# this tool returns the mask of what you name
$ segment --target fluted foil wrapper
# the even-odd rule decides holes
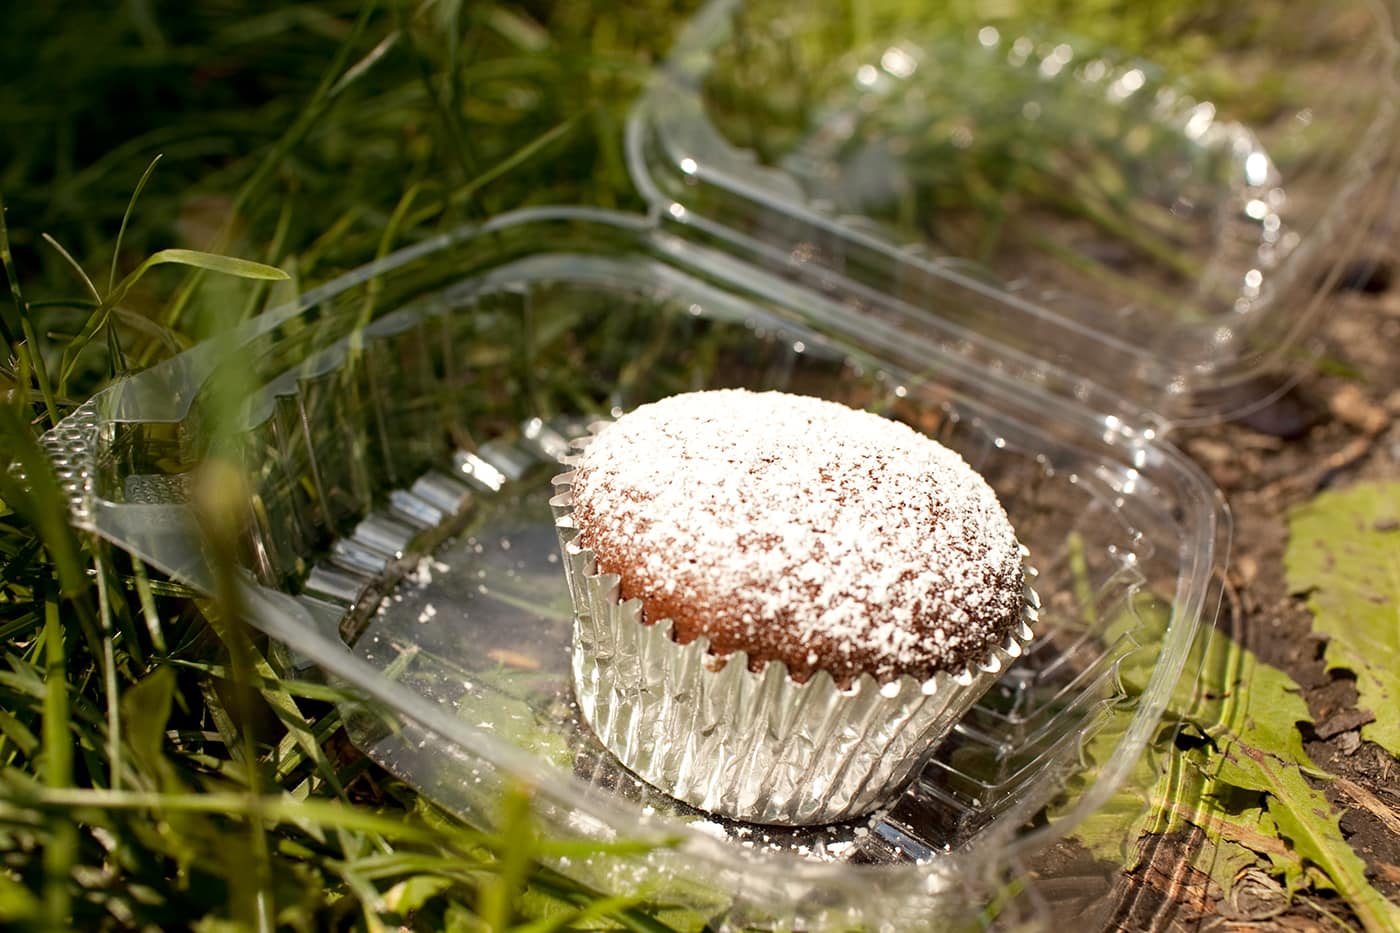
[[[760,672],[750,672],[745,652],[713,656],[705,636],[682,645],[673,640],[671,620],[644,623],[639,600],[621,601],[618,575],[598,573],[594,554],[574,541],[578,533],[572,519],[571,472],[554,478],[558,493],[550,500],[575,610],[572,663],[574,690],[581,713],[602,744],[631,772],[668,795],[706,812],[745,822],[794,826],[824,824],[855,818],[886,804],[916,775],[938,743],[971,706],[1027,647],[1040,605],[1027,571],[1022,621],[1007,640],[976,665],[955,674],[941,672],[922,683],[909,675],[882,685],[866,674],[842,690],[825,671],[797,683],[781,662],[769,661]]]

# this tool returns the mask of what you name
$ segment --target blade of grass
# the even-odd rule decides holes
[[[589,115],[584,114],[569,119],[544,132],[516,150],[509,156],[463,186],[452,191],[448,198],[449,205],[459,205],[472,199],[483,188],[526,163],[570,133],[580,121]],[[411,229],[426,223],[440,208],[428,207],[410,217],[407,226]]]
[[[212,723],[219,737],[221,743],[227,751],[229,756],[239,767],[240,776],[246,767],[246,758],[240,734],[232,716],[226,708],[215,684],[207,679],[200,682],[200,691],[204,713]]]
[[[132,759],[150,780],[144,789],[157,790],[183,790],[163,752],[178,678],[172,669],[160,665],[130,686],[122,698],[121,711],[127,726]],[[114,781],[108,784],[114,790],[121,790]]]
[[[108,544],[95,536],[89,536],[85,541],[89,553],[101,556],[105,569],[105,579],[108,590],[112,621],[111,628],[114,647],[117,653],[119,679],[133,680],[148,668],[147,653],[138,618],[138,610],[135,599],[131,595],[130,581],[118,573],[115,566],[116,554]]]
[[[113,253],[107,286],[108,294],[115,289],[117,271],[121,252],[121,248],[131,215],[140,196],[157,165],[161,160],[163,156],[158,153],[153,157],[140,178],[129,200],[121,222],[113,248]]]
[[[275,687],[264,686],[259,692],[288,731],[275,751],[273,779],[279,782],[289,776],[300,764],[302,760],[310,760],[338,798],[346,799],[345,792],[322,746],[340,726],[339,716],[332,714],[325,716],[314,726],[309,722],[288,692],[283,689],[267,662],[259,658],[255,660],[254,674],[265,684],[275,684]]]
[[[532,18],[527,11],[506,7],[499,4],[492,4],[483,11],[473,9],[473,14],[497,33],[525,53],[545,53],[551,45],[551,38],[548,31]]]
[[[285,795],[264,794],[255,797],[239,792],[164,793],[128,790],[119,791],[72,787],[52,788],[32,783],[18,784],[12,781],[3,783],[7,791],[0,805],[13,811],[20,805],[39,807],[50,813],[67,813],[76,818],[106,811],[133,811],[145,813],[194,813],[221,814],[265,821],[268,825],[285,824],[294,826],[307,822],[326,827],[376,834],[391,839],[466,848],[480,844],[479,835],[465,828],[446,834],[439,828],[431,828],[404,818],[402,813],[385,814],[362,806],[351,806],[338,801],[319,799],[297,800]]]
[[[53,299],[29,302],[28,307],[30,311],[49,309],[64,309],[90,311],[98,307],[100,302],[96,300],[75,298],[67,299]]]
[[[252,863],[250,877],[235,879],[245,905],[246,921],[260,930],[272,928],[277,906],[271,901],[272,879],[271,849],[267,828],[259,810],[269,778],[263,772],[252,729],[256,714],[254,683],[259,658],[243,614],[243,604],[238,575],[238,541],[249,489],[238,465],[214,455],[201,466],[194,485],[193,504],[203,543],[210,557],[215,582],[213,611],[204,613],[207,621],[224,645],[232,674],[232,703],[242,752],[248,803],[253,813],[246,828]],[[210,385],[211,411],[233,411],[236,404],[239,373],[231,373]],[[216,451],[222,438],[213,439]]]
[[[394,850],[383,854],[365,856],[355,860],[355,869],[362,877],[375,881],[415,874],[424,875],[436,875],[469,883],[477,876],[477,867],[464,863],[458,853],[444,855],[417,851]]]
[[[363,214],[363,208],[357,204],[351,206],[333,222],[329,224],[321,234],[302,250],[300,261],[303,275],[309,274],[331,249],[344,240],[355,223]]]
[[[2,196],[0,196],[0,262],[4,267],[12,300],[17,318],[22,320],[25,315],[25,305],[21,294],[13,261],[5,220],[6,207]],[[16,330],[7,313],[0,313],[0,334],[5,340],[7,353],[12,352],[17,343]]]
[[[8,875],[0,875],[0,916],[4,916],[19,925],[26,919],[37,919],[42,909],[41,904],[22,883],[13,879]]]
[[[19,657],[13,654],[7,654],[6,661],[10,670],[0,670],[0,684],[11,691],[12,710],[22,707],[31,710],[41,707],[48,693],[44,677],[30,659]],[[27,654],[41,654],[44,643],[40,637],[28,646]]]
[[[531,863],[535,856],[535,835],[531,817],[530,799],[526,789],[513,785],[506,793],[501,803],[500,833],[513,842],[502,856],[497,874],[484,883],[478,893],[477,911],[487,928],[493,930],[506,930],[511,926],[516,910],[516,901],[524,885]]]
[[[331,685],[299,680],[278,678],[274,675],[269,679],[255,679],[254,685],[257,689],[279,690],[290,696],[314,701],[334,703],[349,702],[356,698],[350,693]],[[197,671],[219,679],[232,680],[232,670],[226,665],[210,662],[171,657],[164,661],[171,666]]]
[[[291,224],[293,201],[289,198],[284,201],[280,210],[273,234],[265,253],[266,260],[270,264],[278,261],[284,249]],[[242,321],[252,317],[260,304],[266,299],[267,287],[260,281],[250,292],[243,309],[236,320]],[[282,280],[288,280],[289,275]]]
[[[301,109],[298,118],[273,147],[238,193],[229,212],[230,218],[238,216],[246,203],[255,196],[280,162],[324,115],[327,105],[356,80],[369,71],[368,67],[359,69],[348,82],[337,76],[348,74],[352,69],[345,67],[351,52],[362,35],[377,4],[372,0],[363,4],[349,33],[339,47],[307,105]]]
[[[162,624],[155,605],[151,584],[145,565],[139,558],[133,557],[132,563],[134,582],[142,615],[153,647],[157,655],[165,655],[167,652]]]
[[[119,322],[131,328],[142,332],[158,341],[171,356],[177,354],[192,345],[187,339],[139,313],[118,306],[112,309],[112,316]]]
[[[603,919],[610,919],[642,902],[642,898],[632,895],[616,895],[587,900],[572,911],[566,911],[521,925],[512,928],[513,933],[553,933],[558,930],[571,929],[578,929],[580,924]]]
[[[354,895],[360,907],[361,916],[364,921],[367,933],[381,933],[388,930],[378,915],[384,911],[386,906],[384,901],[375,887],[363,878],[347,863],[342,863],[338,868],[338,875]]]
[[[42,545],[40,541],[32,537],[25,536],[20,530],[8,525],[0,526],[0,541],[4,541],[7,545],[15,541],[19,544],[10,554],[4,564],[0,566],[0,579],[12,585],[17,584],[22,570],[32,564]]]
[[[130,289],[150,269],[161,264],[177,264],[247,279],[269,281],[281,281],[290,278],[283,270],[263,263],[201,251],[173,248],[158,251],[149,257],[123,279],[113,291],[114,301],[111,296],[105,303],[114,305],[123,298]]]
[[[107,574],[100,550],[94,550],[94,559],[97,575],[97,588],[102,649],[101,665],[106,698],[107,716],[107,747],[111,779],[108,785],[114,789],[120,789],[122,770],[122,730],[119,712],[120,704],[120,692],[118,684],[114,643],[114,630]]]
[[[596,893],[580,887],[574,882],[551,869],[545,868],[539,871],[531,882],[533,886],[560,900],[580,906],[585,906],[597,897]],[[609,918],[631,933],[676,933],[675,928],[653,917],[640,908],[625,906],[614,909]]]
[[[27,726],[6,709],[0,707],[0,733],[3,733],[3,741],[0,741],[0,753],[4,753],[6,744],[13,745],[15,751],[27,758],[31,758],[40,747],[40,741]]]
[[[421,182],[415,182],[408,187],[400,198],[383,229],[375,255],[376,260],[384,258],[391,250],[407,213],[423,186]],[[372,316],[374,307],[383,288],[383,281],[381,277],[376,277],[369,282],[359,319],[356,325],[356,344],[358,349],[359,340],[358,331],[368,324]]]
[[[44,781],[47,788],[60,792],[71,788],[73,776],[70,731],[67,661],[57,588],[50,583],[45,589],[44,601],[45,617],[44,637],[46,690],[44,703],[43,738]],[[77,826],[69,820],[53,820],[49,828],[50,838],[43,855],[44,877],[43,902],[47,925],[52,929],[68,928],[71,909],[68,878],[77,853]]]
[[[45,404],[50,424],[57,424],[59,417],[54,391],[49,381],[45,362],[29,317],[28,308],[23,298],[13,260],[5,218],[6,210],[4,199],[0,195],[0,264],[4,265],[11,295],[23,337],[22,341],[17,342],[9,325],[5,324],[5,338],[10,350],[18,356],[23,369],[32,374],[38,385]],[[26,377],[21,384],[27,394],[30,380]]]
[[[116,328],[112,326],[110,316],[108,324],[104,329],[108,352],[108,379],[114,380],[126,374],[130,370],[123,350],[122,350]]]
[[[49,233],[44,233],[40,236],[70,265],[87,288],[95,301],[101,303],[101,295],[94,284],[73,256],[55,239]]]
[[[282,281],[289,277],[284,271],[262,263],[207,252],[176,248],[159,250],[143,261],[103,298],[83,329],[65,349],[59,384],[60,393],[64,392],[78,361],[78,356],[97,332],[107,324],[111,312],[150,269],[160,265],[176,264],[252,280],[269,281]]]
[[[39,624],[39,613],[32,611],[24,613],[0,626],[0,643],[21,642],[28,640],[34,633]]]
[[[397,31],[386,36],[358,61],[345,70],[342,76],[334,83],[329,92],[330,97],[337,96],[365,74],[387,54],[398,42],[401,36]]]
[[[449,103],[444,101],[435,83],[432,63],[415,40],[409,23],[402,8],[396,5],[394,14],[397,26],[418,70],[420,82],[445,134],[452,159],[464,179],[470,179],[476,174],[475,159],[462,127],[460,114],[450,109]],[[472,203],[473,214],[480,216],[480,207]],[[457,38],[454,34],[451,38],[451,45],[455,46]]]

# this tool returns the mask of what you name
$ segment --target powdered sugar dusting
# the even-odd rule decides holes
[[[1012,526],[991,489],[958,455],[900,423],[820,399],[776,393],[722,390],[684,394],[640,407],[602,430],[579,457],[572,486],[580,544],[595,552],[600,570],[622,574],[622,598],[641,598],[646,622],[672,619],[680,641],[706,634],[718,655],[746,649],[754,666],[780,659],[798,680],[824,669],[844,683],[867,671],[881,681],[962,669],[1004,641],[1019,618],[1022,599],[1021,555]]]

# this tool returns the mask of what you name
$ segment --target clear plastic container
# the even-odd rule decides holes
[[[730,30],[738,8],[726,0],[701,11],[628,126],[634,177],[653,205],[647,216],[565,207],[519,212],[406,249],[246,324],[226,343],[201,346],[98,395],[46,437],[76,521],[180,580],[209,588],[213,573],[188,501],[190,473],[216,442],[242,456],[250,479],[241,594],[252,622],[285,648],[289,673],[333,678],[361,697],[347,713],[354,741],[376,761],[473,822],[492,824],[503,788],[517,782],[532,788],[542,831],[564,839],[656,842],[648,853],[559,860],[554,867],[587,885],[651,897],[677,925],[795,929],[1009,927],[1106,920],[1114,906],[1096,898],[1119,868],[1064,843],[1067,834],[1114,795],[1158,731],[1172,690],[1189,683],[1217,607],[1229,519],[1217,490],[1163,438],[1175,422],[1204,416],[1213,394],[1300,349],[1262,340],[1304,328],[1329,269],[1303,261],[1335,224],[1323,187],[1329,162],[1291,179],[1266,129],[1230,129],[1225,138],[1262,146],[1290,204],[1323,205],[1285,221],[1299,237],[1269,279],[1249,308],[1160,315],[1125,309],[1112,291],[1071,292],[1054,261],[1035,266],[1021,285],[1003,268],[898,239],[889,219],[852,219],[814,194],[806,173],[851,110],[909,107],[915,77],[948,38],[910,28],[876,60],[851,51],[852,80],[799,82],[826,96],[789,141],[806,161],[764,166],[723,134],[722,94],[759,78],[730,75],[732,35],[755,35],[778,48],[799,30]],[[780,389],[831,398],[903,420],[958,451],[995,486],[1036,566],[1045,607],[1035,646],[960,723],[900,801],[857,823],[783,832],[706,819],[640,784],[619,768],[581,725],[568,688],[570,605],[546,499],[558,454],[587,421],[678,391],[721,386]],[[1263,228],[1234,217],[1254,149],[1202,152],[1172,109],[1162,150],[1207,174],[1175,179],[1203,211],[1189,222],[1226,238],[1206,251],[1228,264]],[[1354,207],[1391,198],[1395,139],[1375,140],[1394,108],[1394,33],[1390,26],[1363,57],[1389,55],[1356,109],[1365,169],[1348,162],[1330,197]],[[1118,108],[1101,85],[1045,74],[1040,114],[1058,113],[1055,92]],[[975,27],[956,64],[1016,48],[1008,22]],[[221,369],[238,374],[237,420],[218,391]],[[1148,801],[1116,798],[1124,829]],[[861,170],[848,186],[838,157],[835,193],[858,196]],[[1172,87],[1170,79],[1137,64],[1146,89]],[[1183,294],[1220,297],[1218,284],[1179,284]],[[1005,84],[1021,94],[1031,52]],[[779,23],[819,13],[782,7]],[[1058,42],[1035,61],[1059,60]],[[885,158],[877,175],[900,177]]]
[[[945,282],[993,288],[1019,308],[1007,324],[995,309],[958,313],[976,333],[1075,371],[1093,357],[1097,380],[1177,422],[1214,418],[1259,399],[1237,388],[1263,374],[1298,370],[1300,344],[1347,258],[1392,222],[1389,198],[1397,170],[1399,56],[1393,7],[1377,0],[1348,0],[1303,6],[1282,0],[1161,3],[877,0],[855,5],[714,0],[696,16],[678,40],[631,130],[634,173],[653,201],[679,204],[684,222],[746,250],[811,243],[804,259],[885,290],[892,263],[925,306],[942,300]]]
[[[244,329],[241,354],[198,349],[100,395],[51,437],[63,477],[73,480],[80,521],[170,574],[201,587],[211,582],[182,482],[203,452],[202,391],[221,365],[254,370],[239,436],[254,490],[248,513],[246,600],[254,623],[292,650],[292,665],[322,670],[365,696],[352,736],[375,759],[470,819],[490,823],[499,793],[513,778],[533,786],[548,831],[590,839],[675,839],[675,844],[634,860],[611,856],[559,868],[588,883],[686,906],[723,926],[941,925],[973,917],[1054,838],[1108,796],[1152,735],[1201,623],[1213,610],[1211,582],[1223,559],[1226,520],[1217,495],[1196,469],[1153,435],[911,335],[919,323],[893,302],[873,316],[670,235],[639,217],[564,209],[519,215],[397,255]],[[830,397],[905,420],[962,453],[996,487],[1037,567],[1047,607],[1035,647],[962,723],[906,795],[887,812],[855,824],[783,833],[709,821],[636,783],[608,758],[577,719],[567,678],[571,610],[546,499],[562,440],[586,419],[686,389],[714,386],[774,388]],[[1073,776],[1093,775],[1049,826],[1031,823]],[[1142,653],[1155,658],[1147,684],[1119,684],[1117,664]],[[1086,761],[1085,743],[1111,734],[1111,752]],[[376,310],[368,327],[356,327],[368,303]]]

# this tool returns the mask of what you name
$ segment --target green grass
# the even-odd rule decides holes
[[[262,643],[239,625],[229,586],[204,603],[152,576],[126,556],[68,529],[58,488],[36,437],[100,388],[359,264],[458,224],[535,202],[633,206],[620,149],[625,108],[685,10],[646,0],[619,13],[567,4],[377,3],[157,5],[139,0],[107,10],[34,7],[7,10],[0,51],[7,73],[1,89],[0,244],[8,285],[0,311],[7,395],[0,411],[0,925],[8,929],[329,929],[661,928],[628,898],[602,898],[538,867],[549,846],[529,830],[530,808],[522,791],[496,834],[468,829],[368,762],[346,742],[332,690],[277,678]],[[231,546],[215,502],[203,504],[214,547]]]

